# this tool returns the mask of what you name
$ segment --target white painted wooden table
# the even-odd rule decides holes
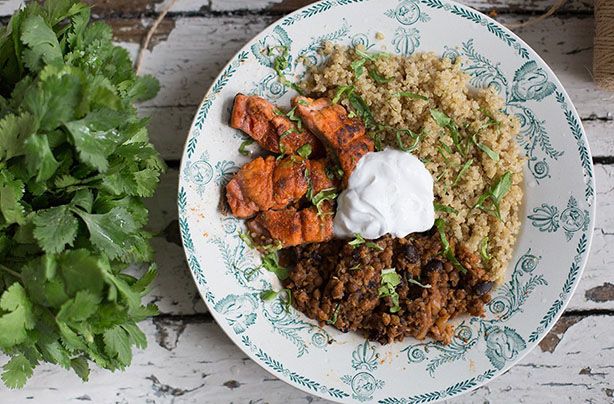
[[[143,72],[155,74],[162,82],[162,89],[156,98],[141,107],[143,113],[153,116],[151,128],[152,138],[170,167],[157,194],[149,203],[152,229],[161,235],[154,239],[160,274],[149,300],[158,304],[162,315],[143,323],[149,342],[147,350],[136,353],[133,364],[125,373],[113,373],[94,369],[88,384],[82,383],[77,376],[54,367],[42,366],[23,390],[9,391],[0,386],[0,403],[54,403],[77,402],[114,403],[300,403],[323,402],[276,379],[246,357],[224,334],[212,319],[197,293],[187,268],[180,243],[175,202],[179,161],[185,137],[195,110],[210,83],[224,64],[247,40],[285,13],[309,2],[305,0],[179,0],[161,25],[144,60]],[[582,118],[589,137],[594,158],[598,193],[597,221],[592,251],[583,279],[566,312],[540,346],[508,372],[485,386],[452,402],[532,403],[563,402],[614,403],[614,94],[599,90],[591,80],[592,40],[593,33],[592,0],[570,0],[556,15],[535,26],[517,30],[518,34],[546,60],[567,88]],[[89,0],[95,4],[94,14],[114,26],[117,41],[135,54],[144,33],[164,4],[159,0]],[[544,11],[554,0],[464,0],[467,4],[494,16],[503,23],[519,22]],[[8,16],[19,6],[20,0],[0,0],[0,16]]]

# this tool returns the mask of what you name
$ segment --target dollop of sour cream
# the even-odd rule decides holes
[[[426,231],[432,227],[435,219],[433,185],[433,178],[422,162],[416,157],[406,152],[390,149],[378,152],[371,152],[362,157],[349,179],[348,187],[338,197],[337,211],[334,220],[334,235],[339,238],[350,238],[359,233],[366,239],[375,239],[388,233],[395,237],[404,237],[410,233]]]

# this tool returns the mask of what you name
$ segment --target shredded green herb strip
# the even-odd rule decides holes
[[[383,150],[383,141],[382,137],[378,131],[375,131],[371,132],[367,132],[368,136],[372,139],[374,143],[374,147],[376,151],[380,151]]]
[[[488,261],[493,258],[492,257],[488,251],[488,247],[489,237],[487,236],[481,240],[480,245],[480,252],[481,256],[484,261]]]
[[[434,202],[434,205],[435,211],[441,211],[441,212],[457,214],[458,212],[457,210],[447,205],[440,204],[436,202]]]
[[[399,296],[395,289],[401,282],[400,276],[396,273],[394,268],[387,269],[383,269],[381,275],[381,279],[380,286],[378,290],[378,298],[386,297],[390,296],[393,305],[390,309],[390,313],[395,313],[400,310],[399,301]]]
[[[262,267],[268,271],[273,273],[277,276],[279,280],[283,280],[287,279],[288,275],[288,270],[279,264],[279,257],[277,251],[272,251],[262,255],[261,261],[262,259]]]
[[[406,279],[408,283],[414,284],[422,288],[427,288],[425,289],[431,288],[431,284],[425,285],[414,279],[410,277],[407,277]]]
[[[340,303],[337,303],[333,312],[333,316],[329,319],[326,320],[326,324],[333,325],[337,322],[339,307],[340,309]]]
[[[412,99],[417,100],[417,99],[422,100],[428,100],[428,97],[415,93],[407,91],[401,91],[403,92],[398,92],[393,94],[393,96],[402,98],[403,97]]]
[[[348,99],[356,115],[360,117],[363,121],[367,129],[373,128],[377,125],[370,109],[362,97],[357,94],[351,91],[348,95]]]
[[[469,160],[465,162],[459,171],[454,181],[453,182],[452,186],[456,186],[462,177],[473,163],[473,159],[469,159]]]
[[[241,144],[239,148],[239,153],[243,155],[244,156],[250,156],[252,151],[246,150],[246,147],[254,143],[255,142],[251,139],[245,139]]]
[[[388,83],[394,79],[393,77],[388,78],[381,75],[379,73],[376,69],[368,69],[368,73],[371,78],[376,82],[382,84],[384,84]]]
[[[289,312],[292,305],[292,293],[290,289],[288,288],[281,289],[283,290],[281,291],[285,293],[284,307],[286,312]]]
[[[465,157],[467,152],[465,148],[462,144],[460,134],[458,127],[451,118],[444,113],[439,110],[435,109],[431,109],[430,112],[431,116],[440,127],[448,129],[454,145],[455,147],[462,156]]]
[[[337,104],[345,93],[349,94],[353,92],[355,88],[353,85],[343,85],[338,87],[337,88],[335,94],[332,100],[332,104]]]
[[[272,290],[265,290],[260,293],[260,296],[261,300],[266,301],[272,300],[273,299],[277,296],[279,292]]]
[[[367,59],[362,58],[352,62],[350,65],[353,71],[356,78],[360,78],[364,72],[364,64],[366,63]]]
[[[445,227],[446,225],[444,220],[440,218],[435,220],[435,224],[440,236],[441,242],[443,247],[443,251],[442,253],[454,266],[456,268],[463,273],[467,272],[466,268],[462,264],[455,256],[451,248],[445,232]]]
[[[420,135],[415,133],[408,129],[396,129],[396,136],[397,144],[400,150],[410,153],[416,149],[421,139]],[[402,138],[400,137],[404,134],[409,135],[414,141],[410,146],[406,146]]]
[[[309,144],[304,144],[304,145],[297,149],[297,154],[304,159],[308,159],[312,152],[312,146]]]
[[[281,53],[275,57],[273,61],[273,68],[277,74],[279,81],[284,85],[292,88],[300,94],[303,95],[303,90],[296,84],[287,79],[284,72],[288,68],[290,64],[289,57],[289,50],[287,46],[279,46],[268,49],[268,54],[271,55],[273,48]]]
[[[363,236],[361,234],[357,233],[355,235],[355,239],[347,243],[354,248],[356,248],[360,245],[364,244],[366,247],[374,249],[379,251],[383,251],[385,249],[382,247],[374,242],[365,240]]]
[[[472,142],[482,151],[490,158],[494,161],[497,162],[499,161],[500,157],[498,153],[494,151],[484,144],[478,141],[476,136],[474,133],[471,138]]]
[[[510,191],[512,184],[512,176],[511,172],[507,171],[491,186],[491,188],[479,197],[476,203],[473,207],[473,209],[478,208],[494,216],[501,221],[501,217],[499,209],[499,205],[502,198]],[[491,206],[485,205],[489,200]]]
[[[330,188],[324,189],[319,192],[314,196],[310,198],[313,205],[317,208],[318,216],[329,215],[333,212],[324,212],[322,209],[322,204],[326,201],[333,201],[337,198],[338,194],[337,195],[336,188]]]
[[[241,232],[239,235],[240,239],[244,241],[244,242],[249,248],[254,249],[255,249],[255,244],[251,236],[247,233],[245,233]]]

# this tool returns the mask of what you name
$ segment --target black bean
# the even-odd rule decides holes
[[[402,246],[400,252],[401,255],[410,263],[414,263],[418,262],[419,258],[419,254],[417,249],[414,245],[410,244],[405,244],[407,245]]]
[[[486,293],[490,292],[494,285],[494,282],[490,281],[484,281],[479,283],[475,286],[474,291],[477,296],[481,296],[486,294]]]
[[[423,267],[423,271],[426,275],[427,274],[431,272],[442,272],[444,268],[444,266],[443,262],[438,259],[432,259]]]

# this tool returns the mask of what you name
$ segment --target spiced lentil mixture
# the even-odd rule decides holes
[[[275,272],[282,282],[288,303],[322,325],[330,325],[344,332],[355,331],[384,345],[410,336],[420,339],[429,337],[448,344],[454,335],[453,318],[463,315],[481,316],[491,298],[490,291],[502,280],[520,228],[519,212],[523,195],[522,159],[515,143],[520,127],[516,119],[503,113],[503,100],[491,89],[469,89],[470,76],[461,70],[461,63],[427,53],[404,57],[385,54],[368,54],[365,49],[354,49],[324,44],[326,63],[313,68],[299,89],[326,105],[339,104],[349,111],[349,117],[362,119],[376,150],[391,146],[409,152],[420,158],[434,178],[436,222],[430,231],[397,238],[386,235],[376,240],[365,240],[359,233],[354,240],[332,239],[332,222],[336,191],[329,187],[323,203],[308,190],[308,195],[282,211],[266,211],[248,221],[249,239],[262,247],[264,268]],[[232,185],[236,202],[257,210],[260,205],[244,200],[248,169]],[[288,133],[287,127],[301,122],[292,115],[296,105],[288,114],[290,121],[279,118],[274,128],[267,127],[267,137],[285,130],[278,142]],[[281,241],[274,234],[284,236],[280,252],[270,246]],[[250,130],[244,126],[243,130],[263,146]],[[322,222],[318,230],[312,226],[318,220]],[[338,149],[336,157],[343,157],[343,150]],[[276,160],[287,157],[282,153]],[[287,240],[300,240],[291,244]]]

